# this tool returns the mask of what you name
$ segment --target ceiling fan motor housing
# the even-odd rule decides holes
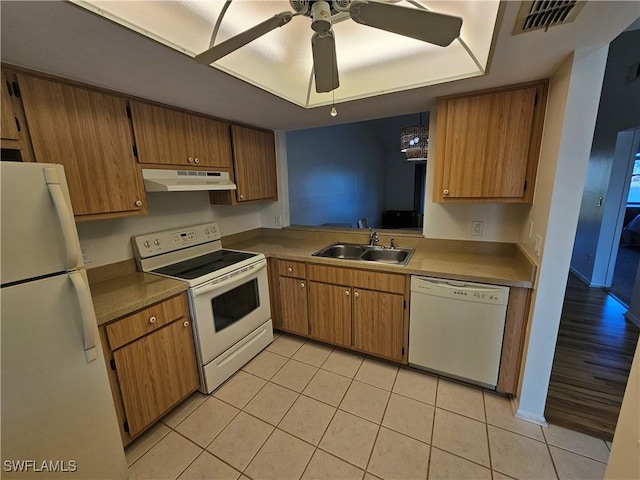
[[[328,31],[331,27],[331,9],[329,3],[323,0],[319,0],[314,2],[311,6],[312,14],[312,22],[311,26],[314,31],[319,33]]]

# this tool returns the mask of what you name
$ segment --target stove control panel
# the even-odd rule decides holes
[[[166,253],[212,242],[220,240],[221,236],[217,223],[207,223],[198,225],[137,236],[132,238],[134,253],[136,258],[146,258]]]

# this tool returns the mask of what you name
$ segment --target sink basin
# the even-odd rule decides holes
[[[368,249],[361,257],[362,260],[394,264],[402,264],[409,256],[411,252],[405,249]]]
[[[315,256],[319,256],[331,258],[355,260],[359,260],[362,255],[366,250],[366,247],[355,244],[349,244],[337,243],[324,248],[320,251],[313,254]]]
[[[344,243],[334,243],[314,253],[313,256],[349,260],[374,262],[397,265],[407,265],[415,249],[406,249],[402,248],[390,249],[379,247],[372,247],[367,245],[363,245]]]

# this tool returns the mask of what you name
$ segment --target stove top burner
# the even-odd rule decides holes
[[[237,263],[251,258],[257,256],[256,254],[222,249],[217,251],[173,264],[153,270],[150,272],[188,280],[192,280],[222,269]]]

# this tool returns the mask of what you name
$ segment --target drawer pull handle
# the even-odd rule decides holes
[[[194,160],[197,165],[200,161],[199,158],[196,157]]]
[[[354,297],[357,297],[355,298],[359,297],[359,293],[357,291],[355,292],[354,293]]]
[[[300,285],[302,289],[303,288],[305,287],[305,283],[303,282],[302,281]]]
[[[290,273],[293,272],[293,268],[290,267],[286,270]]]
[[[194,161],[193,157],[189,157],[188,160],[189,163],[193,163]]]
[[[185,321],[183,324],[184,327],[188,327],[189,325],[189,321]]]
[[[153,316],[151,318],[150,316],[149,322],[152,324],[156,322],[156,318],[157,317]]]
[[[349,296],[350,295],[350,291],[348,290],[346,290],[345,293],[346,296]]]

